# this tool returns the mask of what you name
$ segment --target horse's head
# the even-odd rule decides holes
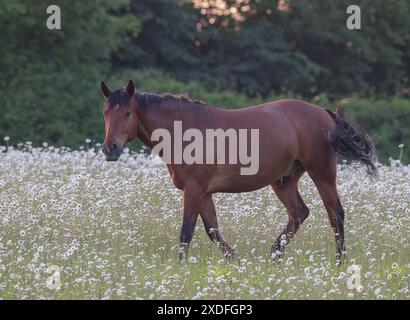
[[[137,103],[135,97],[134,98],[135,88],[134,83],[130,80],[126,88],[111,91],[103,81],[101,84],[101,89],[105,99],[103,114],[105,123],[105,140],[102,149],[107,161],[116,161],[120,156],[126,144],[136,138],[137,134]]]

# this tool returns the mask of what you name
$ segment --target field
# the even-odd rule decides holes
[[[75,151],[45,147],[37,150],[26,144],[18,150],[10,148],[8,153],[0,153],[0,298],[9,299],[218,299],[410,299],[410,167],[393,160],[390,166],[379,166],[380,177],[375,180],[365,176],[364,170],[343,165],[339,168],[338,187],[346,213],[346,240],[348,260],[345,265],[336,268],[334,238],[318,193],[307,175],[300,182],[301,195],[311,210],[311,214],[287,248],[285,258],[280,262],[272,262],[269,256],[271,245],[286,223],[287,213],[269,188],[246,194],[220,194],[215,197],[222,232],[226,239],[238,249],[238,260],[228,262],[206,235],[201,220],[197,225],[188,260],[178,264],[178,239],[182,216],[182,194],[172,185],[165,166],[157,160],[142,154],[125,153],[117,163],[107,163],[101,154],[92,148]],[[360,276],[360,289],[349,289],[347,284],[353,268]]]

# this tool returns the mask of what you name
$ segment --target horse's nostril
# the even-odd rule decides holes
[[[117,149],[117,145],[115,144],[113,144],[112,147],[112,151],[115,151]]]

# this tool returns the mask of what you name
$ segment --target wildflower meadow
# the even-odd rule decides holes
[[[232,261],[227,260],[207,236],[199,219],[188,258],[183,263],[178,263],[178,239],[182,216],[182,193],[173,186],[165,166],[157,159],[144,153],[134,153],[126,150],[118,162],[106,162],[98,146],[74,150],[50,147],[35,148],[27,143],[0,153],[0,298],[5,299],[410,299],[410,166],[402,165],[399,160],[391,160],[389,165],[378,164],[379,176],[376,180],[366,176],[364,169],[341,164],[338,169],[338,189],[346,214],[346,234],[347,262],[339,267],[335,265],[335,248],[334,237],[319,195],[307,174],[300,181],[301,195],[312,212],[289,245],[282,261],[272,261],[269,249],[287,222],[287,212],[269,187],[252,193],[232,194],[216,194],[215,201],[222,231],[228,241],[236,246],[238,258]]]

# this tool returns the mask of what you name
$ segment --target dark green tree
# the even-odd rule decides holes
[[[167,71],[182,79],[189,70],[194,69],[201,64],[200,58],[194,44],[196,37],[196,12],[191,5],[179,0],[132,0],[127,14],[137,16],[141,23],[142,33],[127,32],[127,37],[122,38],[121,46],[113,56],[113,64],[116,69],[125,67],[134,69],[152,67]]]
[[[0,21],[6,31],[2,32],[2,44],[0,48],[0,93],[2,100],[0,119],[0,137],[7,135],[11,136],[12,141],[21,141],[30,140],[37,143],[45,141],[55,144],[78,146],[86,137],[95,138],[104,132],[101,117],[101,102],[98,90],[99,82],[109,74],[111,53],[117,48],[122,30],[126,30],[130,21],[116,14],[117,8],[128,4],[124,1],[113,4],[112,1],[104,0],[88,2],[80,1],[54,1],[53,3],[61,7],[62,30],[49,30],[46,26],[47,15],[46,8],[50,5],[49,1],[41,0],[24,1],[18,0],[12,2],[1,1]]]

